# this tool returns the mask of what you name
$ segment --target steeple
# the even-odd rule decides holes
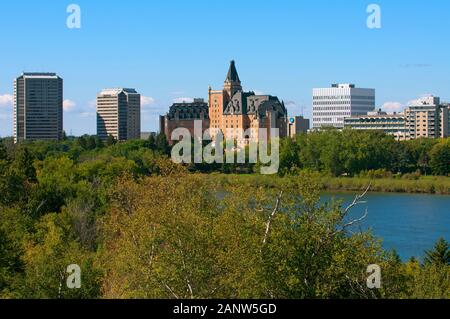
[[[238,73],[236,69],[235,62],[233,59],[230,63],[230,65],[229,70],[226,78],[224,86],[224,90],[228,92],[230,98],[234,96],[234,94],[240,91],[242,91],[241,81],[240,81]]]
[[[231,82],[239,82],[240,84],[240,80],[235,66],[235,62],[233,59],[230,63],[230,67],[227,76],[226,81]]]

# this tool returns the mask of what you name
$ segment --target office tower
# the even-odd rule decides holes
[[[123,141],[135,139],[140,139],[141,129],[140,117],[141,101],[140,93],[139,95],[135,89],[117,88],[119,89],[106,89],[99,93],[97,97],[97,134],[100,139],[107,140],[109,136],[113,136],[118,141]]]
[[[27,140],[58,140],[62,139],[63,133],[63,80],[54,73],[24,73],[14,80],[14,141],[17,143]]]
[[[344,126],[344,118],[360,115],[364,115],[375,110],[375,90],[373,89],[356,88],[354,84],[333,84],[331,88],[317,88],[313,89],[313,129],[319,129],[327,127],[332,127],[342,129]]]

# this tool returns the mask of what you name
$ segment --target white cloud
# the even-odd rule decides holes
[[[9,94],[4,94],[6,95],[0,95],[0,106],[12,106],[13,104],[13,96]]]
[[[141,96],[141,106],[146,106],[153,105],[155,103],[155,99],[151,97],[143,96]]]
[[[172,101],[175,103],[191,103],[195,100],[193,98],[187,97],[179,97],[181,98],[177,98]]]
[[[402,103],[398,102],[387,102],[383,104],[382,109],[383,110],[389,113],[397,112],[401,112],[404,110],[404,106]]]
[[[264,95],[264,92],[260,90],[254,90],[255,95]]]
[[[69,111],[73,110],[75,108],[76,104],[74,101],[67,99],[63,101],[63,105],[64,111],[68,112]]]

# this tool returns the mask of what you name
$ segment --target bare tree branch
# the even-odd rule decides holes
[[[346,208],[344,212],[344,216],[348,215],[349,211],[354,207],[360,204],[367,203],[363,201],[360,200],[362,199],[366,196],[369,191],[371,187],[371,184],[369,184],[364,193],[360,195],[357,195],[352,203]],[[366,209],[365,213],[361,218],[353,220],[343,225],[341,229],[337,230],[331,234],[330,238],[332,238],[336,235],[343,232],[348,228],[366,219],[368,215],[368,210]]]
[[[282,197],[283,195],[283,191],[281,191],[277,198],[276,204],[274,209],[270,215],[268,220],[266,224],[266,229],[263,241],[263,247],[267,242],[267,241],[271,226],[273,219],[278,211],[280,206]]]
[[[371,187],[371,184],[369,184],[369,185],[366,189],[364,193],[360,195],[357,195],[352,203],[345,209],[344,214],[345,215],[347,215],[350,210],[357,205],[360,204],[365,203],[360,200],[365,197],[369,191]]]
[[[165,282],[164,284],[165,288],[176,298],[174,299],[180,299],[178,295],[176,294],[175,293]]]
[[[191,299],[194,299],[194,295],[193,290],[186,265],[185,260],[184,252],[182,247],[182,243],[181,239],[179,239],[180,251],[183,268],[183,269],[185,273],[185,278],[188,289],[190,293]]]

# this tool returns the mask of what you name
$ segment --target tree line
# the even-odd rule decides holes
[[[450,172],[450,139],[420,139],[408,141],[396,141],[393,137],[380,132],[348,130],[339,131],[331,129],[310,134],[302,134],[293,139],[285,139],[281,141],[280,152],[280,168],[281,174],[287,174],[294,173],[298,170],[305,169],[330,174],[334,176],[348,175],[353,176],[371,171],[382,170],[395,174],[418,173],[424,175],[435,175],[448,176]]]

